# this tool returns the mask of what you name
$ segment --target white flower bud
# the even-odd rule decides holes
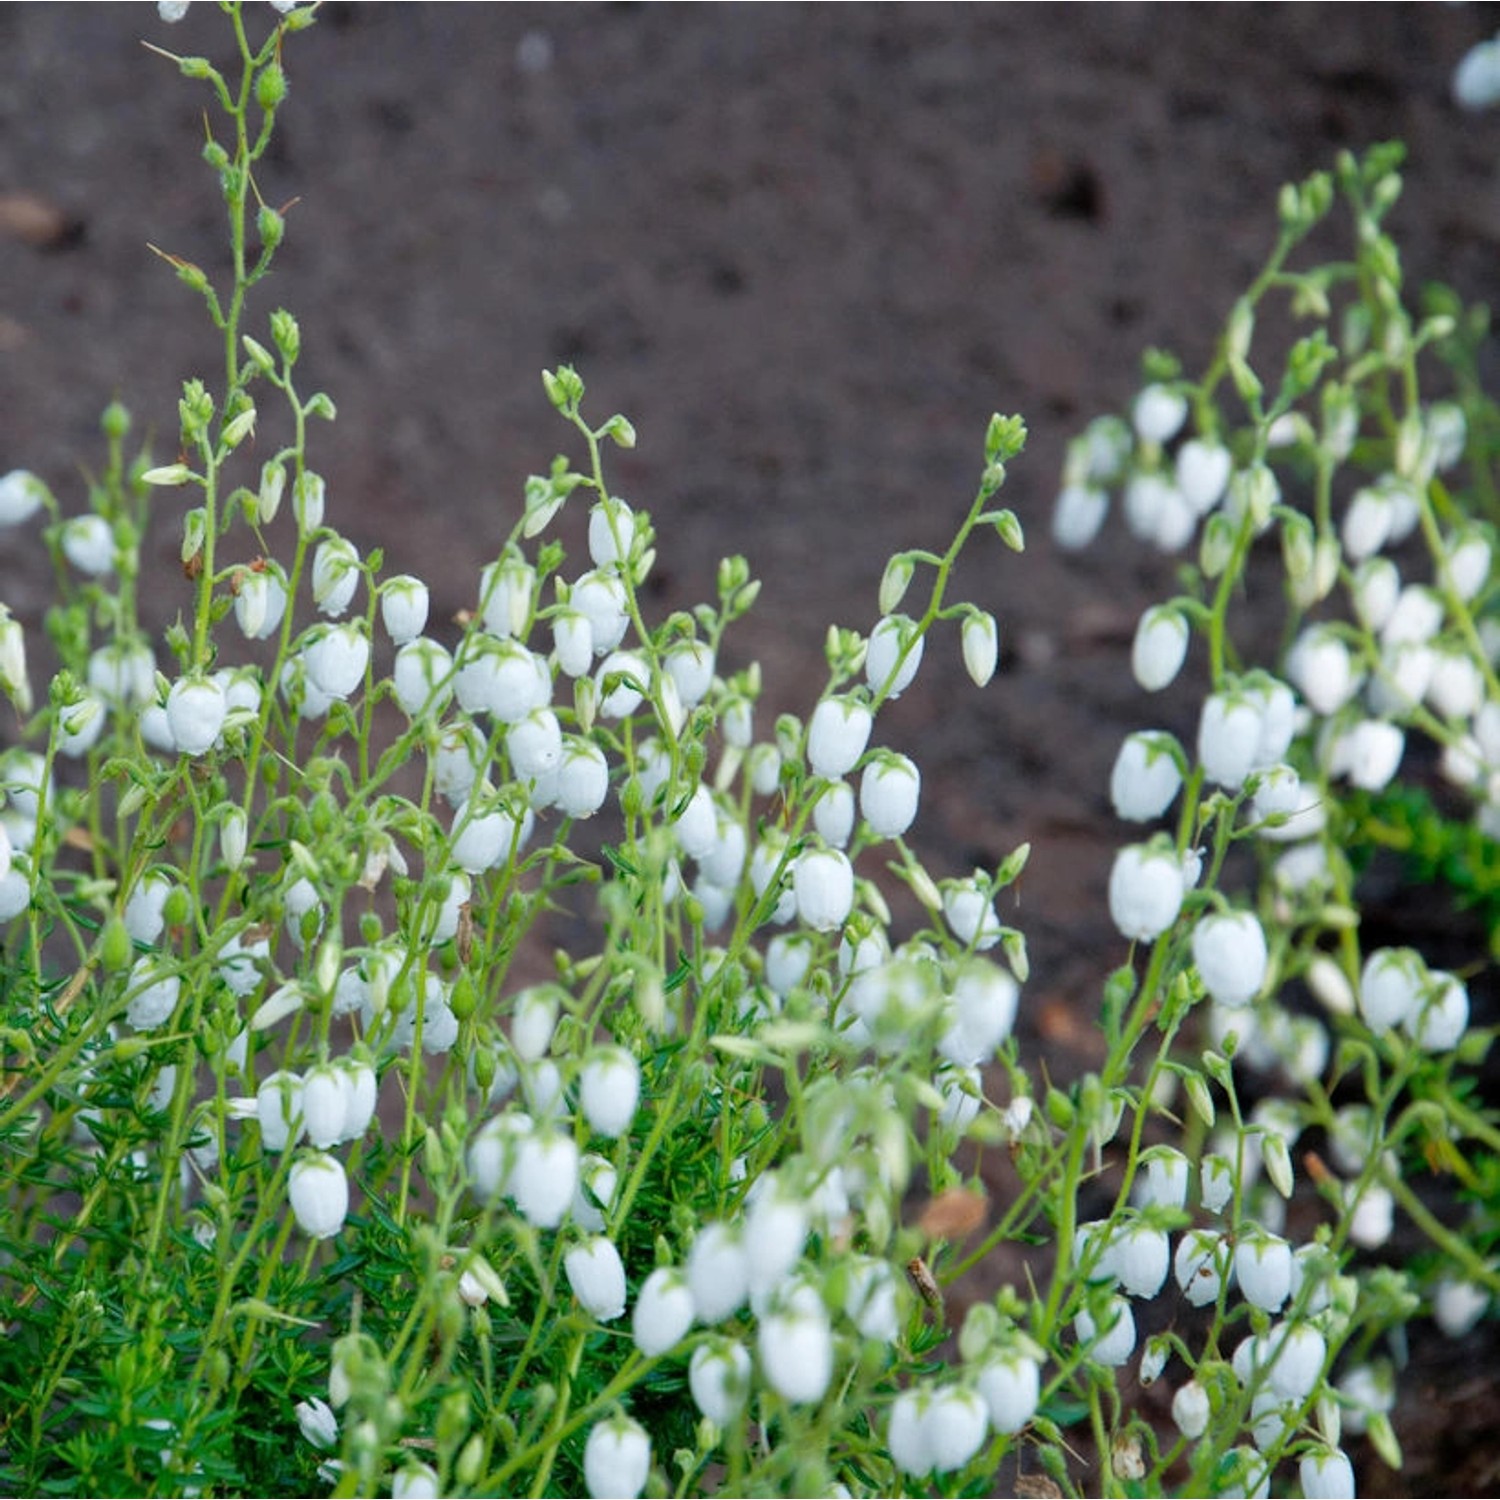
[[[694,1318],[694,1303],[692,1294],[681,1271],[673,1267],[659,1267],[647,1277],[640,1290],[632,1319],[632,1330],[635,1343],[640,1352],[648,1358],[663,1354],[674,1348],[690,1329]]]
[[[866,766],[862,774],[860,790],[860,811],[867,825],[880,838],[898,838],[908,830],[915,818],[920,794],[921,777],[917,765],[907,757],[889,752],[880,752]]]
[[[1138,684],[1147,691],[1159,691],[1175,680],[1185,660],[1191,633],[1186,618],[1175,609],[1161,605],[1148,608],[1139,620],[1132,647],[1132,670]]]
[[[412,642],[423,633],[428,619],[430,599],[428,588],[422,580],[410,575],[399,575],[386,580],[380,591],[380,605],[383,624],[393,643],[400,647]]]
[[[519,555],[512,553],[485,567],[481,572],[480,595],[481,619],[485,629],[493,635],[501,637],[519,637],[523,635],[535,601],[536,585],[536,569]],[[579,671],[586,671],[592,651],[592,637],[585,631],[584,664]]]
[[[1451,82],[1451,89],[1454,100],[1460,107],[1473,111],[1485,109],[1500,100],[1500,36],[1479,42],[1467,51],[1454,69]]]
[[[752,1367],[750,1355],[743,1346],[727,1338],[713,1337],[695,1348],[689,1366],[689,1386],[694,1402],[703,1416],[720,1428],[727,1427],[737,1419],[747,1402],[751,1388]]]
[[[336,1159],[323,1153],[312,1153],[293,1163],[288,1180],[288,1192],[294,1215],[300,1228],[312,1238],[323,1239],[337,1235],[342,1228],[347,1215],[349,1202],[348,1184],[343,1167]]]
[[[862,1338],[889,1345],[896,1339],[901,1328],[895,1274],[886,1261],[863,1255],[849,1265],[845,1291],[844,1310]]]
[[[322,527],[326,504],[326,486],[323,477],[311,471],[304,471],[294,483],[292,504],[300,535],[306,537]]]
[[[600,1322],[610,1322],[623,1315],[626,1303],[626,1287],[624,1266],[617,1249],[610,1239],[602,1235],[597,1235],[570,1249],[563,1259],[570,1287],[583,1309]]]
[[[837,849],[807,849],[796,858],[792,871],[796,908],[802,923],[816,931],[831,931],[841,926],[848,917],[853,905],[853,871],[847,857]]]
[[[409,1460],[392,1476],[392,1500],[436,1500],[439,1493],[439,1477],[430,1465]]]
[[[963,961],[951,986],[949,1006],[953,1021],[937,1047],[941,1055],[959,1067],[969,1067],[989,1062],[1013,1028],[1018,1006],[1019,986],[1011,975],[989,961],[974,957]]]
[[[1127,939],[1151,941],[1170,927],[1180,910],[1184,892],[1182,872],[1174,851],[1135,844],[1121,849],[1113,862],[1109,886],[1109,904],[1111,916],[1117,928]]]
[[[341,1070],[329,1064],[313,1066],[304,1076],[301,1100],[305,1133],[310,1143],[321,1150],[345,1139],[345,1126],[353,1096],[353,1080]]]
[[[992,679],[998,660],[998,627],[992,615],[981,611],[966,615],[961,628],[961,642],[964,665],[972,681],[979,687],[984,687]]]
[[[622,1416],[617,1416],[593,1427],[586,1442],[583,1459],[585,1484],[593,1500],[637,1500],[644,1489],[650,1472],[651,1446],[647,1431],[637,1423]]]
[[[898,698],[914,679],[920,664],[924,648],[924,639],[916,633],[916,623],[905,615],[894,614],[883,617],[873,629],[867,643],[865,670],[867,682],[874,693],[889,699]]]
[[[1188,404],[1186,397],[1157,382],[1145,387],[1138,394],[1133,404],[1131,414],[1132,425],[1143,441],[1161,444],[1168,442],[1177,434],[1187,416]]]
[[[831,1379],[833,1367],[832,1331],[827,1311],[814,1287],[803,1284],[796,1287],[760,1319],[758,1346],[761,1369],[769,1386],[783,1399],[794,1404],[812,1404],[822,1399]]]

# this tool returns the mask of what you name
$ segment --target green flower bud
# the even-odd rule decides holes
[[[287,95],[289,86],[284,71],[279,63],[273,61],[256,76],[254,88],[257,102],[263,111],[272,112],[283,102]]]

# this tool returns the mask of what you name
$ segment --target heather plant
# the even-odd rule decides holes
[[[1412,781],[1413,847],[1491,838],[1496,682],[1488,641],[1492,414],[1474,374],[1480,327],[1450,297],[1411,317],[1384,219],[1399,187],[1396,153],[1381,149],[1284,194],[1279,242],[1199,381],[1157,354],[1130,420],[1101,419],[1073,447],[1055,529],[1083,545],[1118,488],[1132,531],[1171,551],[1200,543],[1177,594],[1143,617],[1132,664],[1145,690],[1177,684],[1197,640],[1205,676],[1197,744],[1145,729],[1124,744],[1110,790],[1122,819],[1175,825],[1122,848],[1109,887],[1121,961],[1101,982],[1099,1072],[1048,1080],[1015,1036],[1028,956],[996,905],[1028,853],[961,875],[930,869],[919,850],[922,768],[885,726],[928,649],[957,651],[979,689],[997,668],[997,620],[948,591],[963,548],[1023,537],[997,496],[1026,439],[1020,419],[992,418],[950,547],[891,558],[867,629],[829,628],[826,683],[802,714],[765,723],[758,666],[733,669],[732,630],[758,593],[748,562],[726,558],[705,603],[655,620],[645,590],[662,538],[610,485],[607,454],[637,441],[626,416],[596,417],[575,369],[547,371],[542,390],[569,442],[496,522],[460,620],[430,621],[427,586],[353,546],[315,463],[333,399],[302,384],[298,321],[258,295],[288,226],[256,185],[311,6],[228,4],[225,64],[164,53],[217,110],[203,154],[227,208],[231,267],[222,285],[183,254],[164,257],[222,337],[223,369],[184,382],[171,460],[132,449],[125,406],[105,410],[103,465],[78,498],[19,468],[0,479],[0,525],[50,559],[49,686],[33,701],[25,622],[0,610],[0,678],[15,709],[0,767],[0,1135],[1,1483],[17,1492],[124,1494],[978,1494],[1025,1480],[1033,1492],[1352,1494],[1343,1433],[1367,1432],[1392,1463],[1396,1336],[1428,1309],[1450,1329],[1481,1315],[1494,1290],[1495,1127],[1473,1083],[1489,1037],[1469,1028],[1468,980],[1361,930],[1360,870],[1395,823],[1386,795],[1421,738],[1464,806]],[[1230,630],[1270,538],[1287,585],[1289,645],[1262,658]],[[168,527],[182,542],[177,623],[158,636],[141,606],[146,538]],[[1314,321],[1269,386],[1252,337],[1266,299]],[[1352,258],[1291,271],[1338,185],[1356,226]],[[997,1292],[959,1300],[954,1286],[991,1256],[1019,1269]],[[1435,1208],[1422,1176],[1441,1170],[1472,1200],[1468,1225]],[[1388,1251],[1398,1213],[1424,1236],[1415,1258]],[[565,554],[563,519],[584,509],[587,560]],[[1016,1191],[991,1205],[984,1186],[1002,1159]],[[1419,394],[1431,362],[1447,374],[1442,401]]]

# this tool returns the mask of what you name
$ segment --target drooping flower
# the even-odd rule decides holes
[[[825,698],[819,702],[810,719],[807,734],[808,761],[814,775],[834,779],[844,776],[853,768],[865,751],[873,723],[873,717],[867,705],[858,699],[848,695]]]
[[[795,1404],[810,1404],[821,1400],[828,1387],[833,1372],[833,1342],[828,1313],[815,1287],[800,1283],[774,1302],[759,1324],[758,1349],[761,1367],[769,1386],[786,1400]]]
[[[1161,816],[1175,798],[1183,782],[1178,762],[1181,752],[1174,737],[1164,732],[1145,731],[1129,734],[1122,743],[1111,772],[1110,794],[1117,816],[1130,821],[1151,821]]]
[[[804,924],[817,931],[831,931],[841,926],[848,917],[853,905],[853,871],[847,857],[838,849],[807,849],[797,857],[792,870],[796,909]]]
[[[1127,939],[1151,941],[1167,929],[1177,917],[1184,896],[1182,869],[1174,851],[1145,845],[1132,845],[1119,851],[1112,867],[1109,885],[1109,904],[1111,916],[1117,928]]]
[[[225,690],[216,679],[203,677],[185,677],[177,680],[168,693],[166,712],[173,740],[179,753],[194,756],[202,755],[212,747],[222,730],[228,707]]]
[[[920,794],[921,779],[918,767],[907,757],[886,751],[877,753],[867,765],[862,775],[860,790],[860,811],[867,825],[878,837],[892,839],[900,837],[908,830],[915,818]]]
[[[894,614],[883,617],[872,630],[867,645],[865,664],[866,679],[872,691],[889,699],[898,698],[914,679],[922,658],[925,641],[917,632],[916,622],[904,615]]]
[[[622,1415],[618,1415],[593,1427],[586,1442],[583,1461],[585,1484],[593,1500],[637,1500],[644,1489],[650,1470],[651,1448],[649,1436],[643,1426]]]
[[[1192,946],[1193,959],[1207,991],[1217,1003],[1230,1007],[1246,1006],[1261,989],[1267,973],[1268,951],[1265,936],[1258,919],[1247,910],[1225,913],[1210,913],[1201,918],[1193,931]]]
[[[750,1355],[742,1345],[730,1339],[716,1336],[695,1348],[689,1364],[689,1389],[699,1410],[709,1421],[722,1428],[734,1422],[744,1408],[750,1392],[752,1368]]]
[[[648,1357],[660,1355],[674,1347],[690,1329],[695,1315],[693,1296],[682,1271],[674,1267],[663,1266],[654,1270],[642,1284],[632,1316],[632,1332],[637,1348]]]
[[[626,1303],[625,1271],[618,1250],[610,1239],[603,1235],[597,1235],[568,1250],[563,1260],[569,1284],[582,1307],[599,1322],[609,1322],[623,1315]]]
[[[348,1182],[341,1162],[325,1153],[315,1152],[302,1157],[292,1165],[288,1181],[289,1199],[299,1227],[311,1237],[320,1239],[334,1237],[342,1228],[348,1211],[349,1199]]]

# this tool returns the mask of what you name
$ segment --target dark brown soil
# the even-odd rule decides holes
[[[981,540],[957,588],[1001,618],[1004,671],[983,695],[967,685],[952,637],[933,641],[921,682],[887,716],[887,737],[919,755],[927,788],[921,836],[939,873],[962,873],[1030,840],[1033,858],[1006,918],[1027,931],[1033,959],[1026,1046],[1087,1058],[1100,976],[1123,955],[1104,914],[1104,877],[1119,834],[1104,793],[1119,737],[1150,714],[1127,677],[1125,645],[1140,607],[1171,589],[1171,565],[1123,541],[1118,521],[1090,555],[1059,556],[1046,531],[1065,440],[1087,419],[1128,400],[1145,345],[1204,362],[1220,319],[1272,243],[1277,187],[1389,137],[1409,143],[1408,191],[1395,217],[1411,285],[1436,277],[1483,302],[1500,286],[1500,115],[1464,116],[1449,102],[1448,78],[1466,47],[1495,29],[1492,6],[459,6],[335,5],[288,52],[293,91],[265,184],[271,201],[295,200],[286,247],[251,324],[280,302],[301,316],[306,380],[336,397],[340,420],[314,439],[336,524],[434,586],[440,615],[472,603],[477,573],[517,515],[522,479],[570,444],[537,379],[543,366],[577,364],[596,416],[627,412],[641,441],[613,462],[620,493],[651,511],[659,534],[661,612],[710,596],[719,555],[743,552],[765,588],[730,655],[766,664],[768,713],[807,710],[819,689],[826,624],[870,627],[883,561],[899,547],[944,545],[974,488],[989,413],[1023,413],[1032,436],[1005,492],[1030,536],[1024,558]],[[223,58],[217,7],[201,4],[175,29],[138,4],[0,6],[0,469],[26,465],[79,502],[101,407],[119,394],[171,455],[178,381],[218,370],[207,320],[146,242],[218,269],[223,259],[216,186],[196,158],[203,100],[139,40]],[[1366,1493],[1491,1494],[1500,1465],[1495,1382],[1466,1350],[1418,1328],[1398,1422],[1410,1464],[1396,1476],[1361,1454]],[[45,582],[18,576],[0,551],[0,596],[34,627]],[[186,602],[169,525],[155,553],[167,609]]]

